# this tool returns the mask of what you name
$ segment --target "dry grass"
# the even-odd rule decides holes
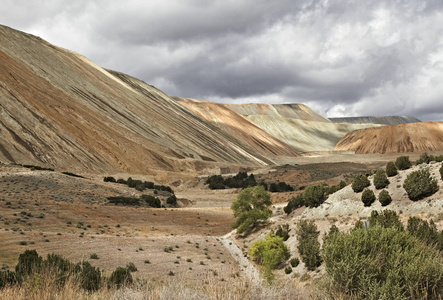
[[[19,286],[6,287],[0,291],[0,299],[7,300],[43,300],[62,299],[66,300],[75,299],[132,299],[136,300],[179,299],[195,300],[210,299],[237,300],[244,299],[316,299],[315,295],[309,293],[306,288],[305,290],[290,284],[277,283],[273,285],[269,285],[253,286],[248,280],[239,280],[230,283],[217,281],[209,277],[197,283],[190,283],[183,278],[176,277],[163,281],[150,281],[138,280],[132,285],[119,289],[109,288],[105,286],[97,291],[92,293],[85,292],[74,279],[69,279],[62,288],[56,286],[51,276],[37,276],[28,278],[23,285]]]

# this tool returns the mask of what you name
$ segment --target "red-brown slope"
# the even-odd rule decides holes
[[[291,147],[256,126],[240,115],[234,112],[223,104],[203,101],[196,102],[184,101],[180,101],[181,104],[198,115],[202,118],[222,129],[224,131],[232,134],[251,145],[259,151],[265,150],[270,151],[276,155],[298,155],[299,153],[295,150],[291,152],[283,152],[282,149],[287,149]]]
[[[255,165],[272,162],[279,154],[294,155],[295,150],[284,144],[275,153],[264,148],[258,149],[241,136],[237,136],[232,132],[227,132],[193,113],[159,90],[137,79],[121,73],[104,70],[81,55],[54,46],[36,37],[0,25],[0,161],[42,165],[82,172],[112,172],[151,173],[153,169],[177,171],[202,167],[214,163]]]
[[[343,137],[336,145],[335,150],[340,151],[354,151],[361,154],[374,153],[395,153],[414,152],[437,151],[443,150],[443,122],[423,122],[419,123],[413,123],[369,128],[350,132]]]

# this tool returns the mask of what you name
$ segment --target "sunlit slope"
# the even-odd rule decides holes
[[[350,132],[339,141],[334,149],[338,150],[349,150],[358,153],[393,153],[414,152],[437,151],[443,150],[443,122],[422,122],[420,123],[414,123],[386,126],[375,128],[371,128],[360,130]]]

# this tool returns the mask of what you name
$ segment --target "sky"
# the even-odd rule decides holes
[[[159,88],[170,95],[227,103],[304,103],[326,117],[399,115],[416,117],[424,121],[443,121],[443,0],[347,0],[172,0],[44,0],[36,1],[14,0],[0,0],[0,24],[37,35],[51,43],[80,53],[103,67],[127,73]]]

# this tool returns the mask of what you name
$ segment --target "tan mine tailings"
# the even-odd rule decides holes
[[[48,166],[63,170],[94,173],[121,172],[147,174],[156,169],[175,171],[192,170],[209,166],[236,164],[256,166],[276,162],[280,155],[290,156],[297,155],[296,150],[284,143],[258,133],[257,129],[250,137],[244,130],[239,136],[228,126],[219,126],[185,107],[158,89],[128,75],[103,69],[79,54],[54,46],[39,38],[4,26],[0,26],[0,161]]]
[[[336,145],[335,150],[340,151],[354,151],[359,154],[378,153],[395,153],[414,152],[437,151],[443,150],[443,122],[423,122],[421,123],[414,123],[386,126],[358,130],[350,132],[341,139]]]

